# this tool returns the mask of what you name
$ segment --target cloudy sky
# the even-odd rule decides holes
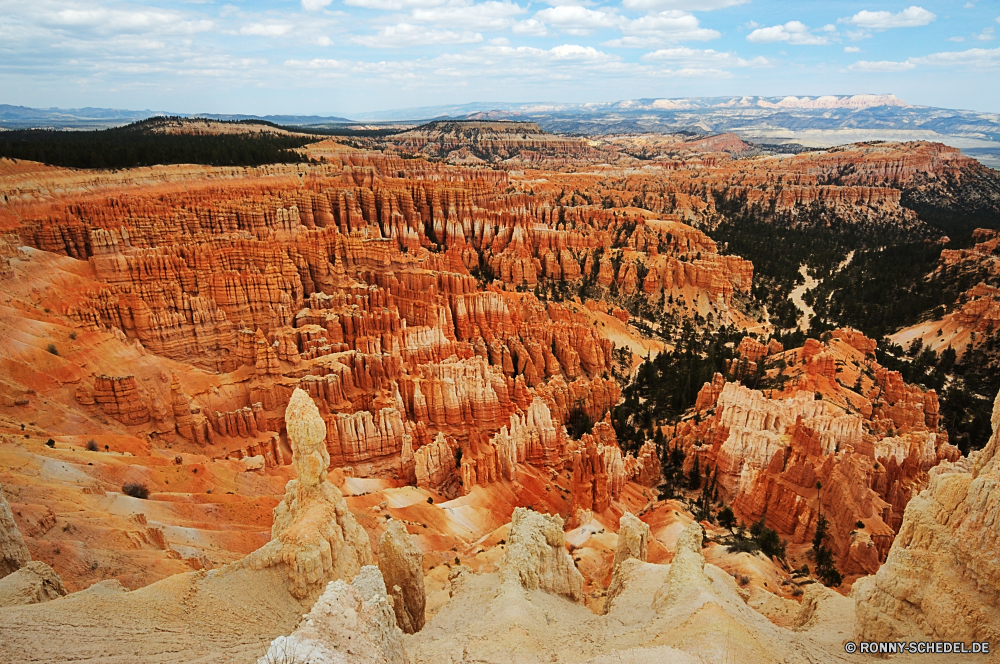
[[[911,103],[1000,113],[1000,4],[995,0],[895,2],[888,1],[657,0],[193,0],[118,2],[111,0],[0,0],[0,103],[62,108],[92,106],[184,112],[334,114],[479,101],[611,101],[642,97],[893,93]]]

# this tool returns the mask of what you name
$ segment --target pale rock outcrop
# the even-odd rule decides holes
[[[411,634],[419,631],[423,627],[425,619],[425,596],[422,552],[413,542],[403,523],[399,521],[390,519],[386,530],[380,538],[378,552],[378,566],[381,572],[389,595],[392,599],[397,625],[406,633]]]
[[[666,581],[654,597],[653,606],[658,612],[677,601],[683,593],[705,586],[712,582],[704,572],[705,560],[702,551],[703,530],[696,521],[686,527],[677,538],[676,552]]]
[[[562,518],[557,515],[542,514],[519,506],[513,513],[505,554],[500,566],[500,594],[520,592],[539,589],[577,601],[581,601],[584,580],[566,549]]]
[[[60,577],[45,562],[34,561],[28,563],[19,570],[0,579],[0,607],[31,604],[49,601],[65,595],[66,591]]]
[[[376,566],[364,566],[350,584],[342,580],[332,581],[291,635],[277,637],[271,644],[266,654],[257,660],[257,664],[305,662],[309,664],[407,664],[407,658],[404,650],[401,631],[396,625],[392,607],[381,574]]]
[[[931,470],[930,486],[913,498],[906,507],[902,525],[885,563],[875,575],[858,580],[851,591],[855,601],[857,640],[921,639],[1000,642],[1000,564],[997,557],[1000,546],[1000,432],[1000,397],[998,393],[992,414],[993,435],[983,449],[956,463],[945,462]]]
[[[28,549],[14,520],[9,504],[3,494],[2,486],[0,489],[0,579],[19,570],[32,560]]]
[[[456,459],[456,448],[445,436],[442,432],[438,432],[433,442],[418,449],[413,455],[415,466],[416,483],[418,487],[440,492],[450,496],[454,495],[457,491],[458,478],[456,472],[457,468]]]
[[[326,479],[329,463],[329,455],[325,446],[326,426],[315,404],[306,392],[296,388],[286,409],[285,417],[288,436],[293,452],[293,464],[299,477],[287,483],[283,501],[275,508],[271,542],[244,559],[245,564],[258,569],[283,564],[287,569],[289,589],[293,596],[301,599],[318,595],[329,580],[353,578],[360,568],[372,563],[372,552],[367,534],[350,513],[340,491]]]
[[[535,397],[524,414],[514,414],[510,416],[509,426],[504,426],[490,441],[498,451],[502,476],[513,480],[516,476],[515,464],[526,462],[536,466],[558,469],[562,468],[562,457],[566,449],[567,439],[565,428],[561,426],[557,427],[547,404],[541,398]]]
[[[622,566],[625,561],[631,559],[646,563],[648,550],[648,541],[650,533],[649,525],[639,519],[631,513],[627,512],[620,517],[618,539],[612,567],[612,576],[604,606],[604,613],[608,612],[614,599],[621,593],[624,588],[626,575]]]

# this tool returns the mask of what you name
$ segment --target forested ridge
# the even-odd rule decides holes
[[[275,132],[205,135],[155,132],[156,126],[166,120],[180,120],[176,118],[150,118],[127,126],[95,131],[63,131],[47,129],[34,129],[0,132],[0,157],[35,161],[55,166],[94,169],[115,169],[184,163],[220,166],[257,166],[273,163],[297,163],[307,161],[306,157],[294,150],[317,140],[311,136],[290,136],[279,133],[280,127],[263,121],[212,121],[225,124],[263,124],[275,127]]]
[[[953,348],[936,353],[917,345],[906,349],[893,345],[886,336],[922,321],[939,318],[955,308],[962,294],[980,282],[1000,287],[1000,279],[984,268],[964,266],[938,267],[942,250],[972,247],[974,228],[1000,228],[995,174],[923,190],[904,190],[902,201],[916,213],[921,223],[912,227],[846,220],[820,204],[797,210],[795,215],[745,205],[744,201],[717,197],[716,204],[723,218],[707,232],[719,243],[720,251],[750,259],[754,265],[753,298],[765,306],[786,347],[801,345],[806,337],[819,338],[824,332],[840,326],[850,326],[879,341],[878,362],[902,373],[905,380],[939,392],[942,422],[955,444],[965,451],[981,446],[989,438],[992,401],[1000,386],[1000,332],[976,343],[959,361]],[[805,293],[803,300],[816,311],[807,332],[795,330],[799,312],[788,296],[804,280],[799,271],[803,264],[819,284]],[[968,190],[974,186],[986,187],[972,196]]]

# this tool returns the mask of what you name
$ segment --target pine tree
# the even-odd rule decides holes
[[[688,488],[691,490],[696,490],[700,488],[702,480],[700,470],[699,457],[695,454],[694,462],[688,476]]]

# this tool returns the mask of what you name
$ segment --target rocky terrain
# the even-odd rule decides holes
[[[989,449],[963,457],[942,422],[939,395],[879,360],[876,340],[843,326],[792,343],[754,294],[756,266],[710,236],[738,204],[810,226],[817,210],[861,226],[922,235],[929,223],[902,202],[913,183],[948,182],[979,172],[979,164],[940,144],[865,144],[787,157],[758,157],[735,135],[610,135],[588,140],[547,134],[536,126],[487,122],[430,125],[390,137],[330,138],[300,148],[309,163],[238,167],[175,165],[111,171],[74,170],[0,160],[0,486],[0,659],[7,661],[211,661],[420,662],[525,661],[842,661],[845,640],[886,636],[989,640],[997,593],[991,588],[989,492],[964,504],[940,498],[983,543],[959,550],[950,524],[929,539],[914,533],[948,476],[989,477]],[[905,559],[948,549],[987,612],[962,631],[931,601],[920,611],[898,585],[915,572]],[[984,231],[973,248],[941,255],[943,266],[993,253]],[[840,587],[823,588],[816,549],[828,549]],[[978,330],[971,313],[954,324]],[[942,585],[935,597],[962,591]]]

